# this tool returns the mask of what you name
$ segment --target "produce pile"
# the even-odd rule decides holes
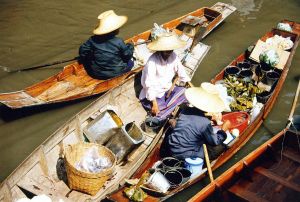
[[[224,79],[224,84],[223,84],[227,89],[227,91],[228,95],[234,98],[234,101],[230,103],[230,107],[232,111],[248,111],[252,109],[253,107],[253,101],[255,96],[256,98],[256,94],[258,94],[262,92],[252,81],[250,82],[246,82],[234,76],[229,76],[225,78]]]

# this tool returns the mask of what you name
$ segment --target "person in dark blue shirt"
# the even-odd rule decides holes
[[[162,157],[168,156],[172,156],[179,159],[192,158],[198,158],[196,157],[204,158],[203,144],[207,144],[209,152],[210,160],[214,159],[223,152],[226,148],[223,142],[226,138],[226,134],[225,132],[229,127],[231,123],[226,122],[221,126],[217,132],[213,129],[212,122],[221,122],[221,113],[225,108],[224,102],[220,98],[217,93],[212,93],[207,91],[201,87],[194,87],[186,90],[185,95],[189,103],[193,105],[193,107],[186,107],[181,113],[177,121],[173,130],[165,137],[161,150]]]
[[[99,15],[98,18],[100,21],[99,25],[93,31],[94,35],[90,37],[87,41],[80,46],[79,51],[79,60],[83,65],[88,74],[93,78],[98,79],[104,80],[112,78],[118,76],[131,70],[134,65],[132,58],[134,50],[133,44],[125,44],[123,40],[116,36],[119,32],[119,28],[125,24],[127,20],[127,16],[119,16],[115,14],[113,10],[109,10]]]

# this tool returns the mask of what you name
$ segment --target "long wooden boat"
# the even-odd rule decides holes
[[[299,134],[297,125],[299,124],[298,119],[294,119],[294,114],[298,99],[300,90],[300,80],[299,80],[297,89],[288,120],[288,122],[285,128],[245,157],[236,163],[226,171],[219,176],[216,180],[213,180],[206,186],[189,200],[188,202],[203,201],[298,201],[300,194],[300,169],[299,171],[300,155]]]
[[[286,129],[284,129],[272,138],[235,164],[225,172],[190,199],[189,202],[202,201],[276,201],[299,201],[300,195],[300,161],[299,138],[297,133]]]
[[[266,33],[260,40],[265,41],[269,38],[278,35],[284,37],[290,37],[294,43],[292,47],[287,61],[285,64],[280,77],[277,82],[273,88],[273,92],[266,102],[263,106],[259,113],[256,117],[239,136],[236,140],[233,145],[217,158],[212,164],[212,170],[217,169],[233,156],[236,152],[240,150],[254,134],[260,126],[268,114],[271,110],[278,95],[286,78],[292,59],[298,45],[299,39],[299,34],[300,28],[298,23],[294,23],[293,29],[293,33],[279,30],[277,29],[272,29],[272,31]],[[149,190],[149,195],[144,201],[159,201],[164,200],[178,193],[184,189],[197,182],[204,178],[206,174],[207,169],[203,169],[201,174],[194,178],[190,179],[186,182],[182,184],[178,187],[165,193],[159,193]],[[128,182],[133,182],[135,178],[140,178],[148,169],[152,167],[154,163],[160,160],[159,152],[161,145],[162,141],[160,141],[155,147],[151,153],[141,167],[136,171]],[[124,193],[125,185],[118,190],[114,192],[106,198],[109,201],[130,201],[126,197]],[[248,54],[246,50],[244,53],[240,55],[229,64],[229,66],[237,65],[238,62],[241,62],[248,58]],[[212,83],[216,83],[218,81],[223,79],[224,75],[225,67],[212,81]]]
[[[77,62],[72,63],[72,64],[65,66],[63,70],[57,74],[45,80],[24,89],[24,90],[0,94],[0,102],[9,107],[14,109],[19,108],[39,105],[69,101],[95,95],[106,92],[108,90],[123,83],[142,70],[142,66],[136,68],[129,72],[114,78],[107,80],[100,80],[94,79],[88,76],[82,65]],[[182,33],[182,25],[181,21],[188,16],[193,16],[200,17],[204,16],[209,20],[205,27],[203,38],[208,34],[233,12],[237,9],[235,7],[219,2],[210,8],[206,7],[201,8],[185,15],[163,24],[163,27],[175,31],[180,34]],[[151,30],[149,30],[128,39],[125,42],[136,42],[142,40],[148,40],[150,36]]]
[[[94,201],[98,201],[125,183],[125,178],[130,177],[148,156],[150,152],[161,138],[164,130],[154,133],[150,133],[142,132],[145,140],[136,148],[130,152],[126,160],[116,165],[113,178],[106,182],[103,188],[100,189],[97,194],[93,196],[72,190],[65,184],[62,169],[64,164],[62,162],[64,150],[68,145],[87,140],[93,142],[97,142],[97,139],[90,130],[95,124],[95,128],[101,119],[111,113],[111,121],[119,124],[121,122],[125,124],[134,122],[137,127],[141,126],[145,120],[147,113],[139,101],[137,96],[141,89],[140,79],[141,73],[131,77],[122,85],[113,88],[72,118],[55,132],[26,158],[1,184],[0,189],[0,201],[14,201],[20,198],[27,197],[31,198],[35,195],[46,194],[56,201],[59,197],[65,201],[83,201],[87,200]],[[193,57],[197,58],[197,63],[192,66],[187,67],[186,71],[189,75],[192,78],[200,63],[208,51],[210,47],[200,42],[194,47],[198,47],[198,55]],[[185,54],[181,54],[176,50],[183,61]],[[149,33],[147,32],[140,35],[145,38]],[[202,13],[205,10],[200,9],[196,12]],[[136,40],[142,37],[136,36]],[[224,4],[224,9],[228,6]],[[173,22],[169,25],[165,26],[170,27]],[[115,116],[119,117],[115,120]],[[230,6],[230,9],[235,8]],[[187,50],[180,50],[184,52]],[[72,65],[67,67],[71,68]]]

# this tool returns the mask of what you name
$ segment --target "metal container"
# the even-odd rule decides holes
[[[151,175],[145,185],[150,188],[154,189],[163,193],[166,193],[171,186],[171,185],[164,175],[161,172],[157,171]]]
[[[142,130],[133,122],[129,123],[124,126],[122,121],[113,110],[107,110],[100,114],[97,118],[90,122],[87,126],[82,129],[85,135],[90,142],[94,142],[103,145],[107,147],[116,155],[117,159],[117,163],[119,163],[139,144],[144,141],[144,134]]]
[[[84,134],[90,142],[95,142],[99,144],[105,144],[117,131],[123,124],[122,120],[120,119],[114,111],[110,110],[106,110],[98,116],[85,127],[83,128],[83,132]]]
[[[142,131],[135,123],[136,122],[131,122],[126,125],[116,129],[111,129],[113,130],[115,134],[111,137],[105,145],[108,148],[116,155],[117,159],[117,163],[119,163],[137,146],[145,140],[144,135]]]

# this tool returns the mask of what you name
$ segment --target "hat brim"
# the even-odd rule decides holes
[[[95,29],[93,30],[93,34],[98,35],[100,35],[107,34],[120,28],[121,27],[127,22],[128,18],[127,16],[118,16],[118,20],[116,22],[112,22],[108,24],[102,24],[100,19],[100,21],[99,26]]]
[[[201,110],[206,112],[217,113],[222,112],[226,109],[224,103],[218,94],[212,93],[207,92],[207,91],[200,87],[191,87],[193,88],[188,88],[185,92],[185,96],[189,103],[193,105],[195,107]]]
[[[178,49],[184,47],[186,44],[187,43],[183,41],[179,41],[176,43],[170,44],[166,43],[166,44],[161,43],[157,43],[156,41],[149,43],[147,46],[148,49],[154,51],[168,51]]]

